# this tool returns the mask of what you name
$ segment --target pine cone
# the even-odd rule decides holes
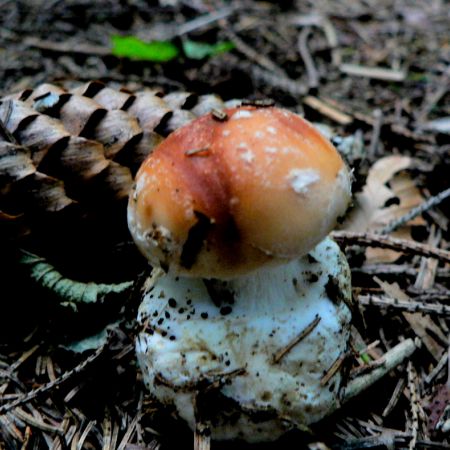
[[[166,95],[159,91],[147,89],[135,92],[113,89],[100,82],[94,81],[70,90],[48,84],[0,99],[0,175],[0,231],[2,238],[42,255],[66,267],[72,277],[91,279],[94,272],[100,281],[124,279],[135,274],[136,264],[142,264],[128,235],[126,220],[126,201],[136,170],[145,158],[165,135],[196,117],[216,108],[224,108],[224,103],[214,95],[198,96],[185,92],[176,92]],[[80,270],[80,260],[84,270]]]

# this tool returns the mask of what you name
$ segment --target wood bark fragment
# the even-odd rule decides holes
[[[411,415],[410,432],[412,437],[408,445],[409,450],[415,450],[417,441],[419,429],[419,402],[417,390],[417,376],[411,361],[408,361],[407,368],[407,383],[410,396],[410,409]]]
[[[376,79],[386,81],[404,81],[406,77],[406,72],[402,70],[397,70],[385,68],[377,67],[370,67],[353,64],[341,64],[339,68],[341,72],[350,75],[358,76]]]
[[[303,103],[317,111],[321,114],[334,121],[342,125],[349,125],[354,120],[351,116],[339,110],[333,106],[318,98],[313,96],[308,95],[303,99]]]
[[[444,350],[438,341],[445,342],[447,337],[430,317],[412,313],[402,313],[414,331],[421,339],[428,350],[436,360],[439,360]],[[420,261],[420,268],[414,284],[414,288],[419,289],[431,289],[434,284],[438,263],[437,259],[422,257]],[[428,240],[428,244],[437,248],[441,240],[441,233],[432,226]],[[413,301],[419,302],[417,298]]]
[[[374,370],[369,373],[362,375],[352,380],[344,387],[342,395],[342,403],[344,403],[362,392],[385,375],[391,370],[396,367],[413,354],[417,347],[416,343],[411,339],[406,339],[406,340],[398,344],[383,355],[384,361],[385,361],[383,365],[374,369]]]

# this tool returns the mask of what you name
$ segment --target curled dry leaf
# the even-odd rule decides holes
[[[433,321],[429,315],[425,315],[417,313],[402,312],[403,316],[415,333],[421,340],[424,344],[426,348],[437,362],[440,359],[444,351],[444,347],[439,342],[446,342],[446,336],[439,326]],[[380,287],[388,297],[400,300],[410,300],[409,296],[401,289],[397,283],[390,283],[382,281],[374,276],[374,280]]]
[[[394,155],[382,158],[375,163],[370,170],[363,191],[355,195],[355,207],[345,223],[343,229],[360,232],[369,231],[379,231],[393,220],[397,219],[414,207],[422,203],[423,198],[410,175],[404,171],[411,166],[411,158],[406,156]],[[366,259],[368,263],[384,262],[386,263],[395,261],[400,253],[387,249],[369,248],[366,251]],[[418,217],[391,234],[396,237],[406,239],[411,239],[410,226],[424,224],[423,218]]]
[[[448,384],[440,384],[442,385],[437,385],[434,391],[427,400],[429,401],[424,405],[427,413],[428,420],[427,427],[430,433],[436,432],[437,430],[446,431],[443,426],[445,421],[445,413],[447,408],[450,403],[450,389]]]
[[[39,282],[42,287],[54,291],[66,305],[76,309],[78,304],[83,303],[91,303],[102,302],[109,298],[125,295],[131,288],[134,282],[130,281],[116,284],[90,283],[85,283],[77,281],[64,277],[57,269],[42,258],[26,251],[22,251],[21,260],[24,266],[28,268],[31,279]]]

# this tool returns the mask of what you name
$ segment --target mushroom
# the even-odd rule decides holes
[[[213,439],[221,440],[239,438],[252,442],[274,440],[291,428],[301,428],[319,420],[334,409],[339,402],[341,375],[339,368],[347,349],[351,316],[347,305],[351,295],[349,267],[337,245],[327,236],[347,207],[351,193],[349,172],[337,151],[310,123],[294,113],[273,107],[242,106],[208,114],[177,130],[158,146],[140,168],[129,202],[128,217],[130,231],[138,247],[155,269],[137,316],[141,327],[136,346],[143,377],[152,394],[164,404],[169,405],[194,429],[200,418],[207,418]]]

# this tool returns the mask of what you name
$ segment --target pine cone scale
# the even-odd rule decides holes
[[[35,119],[39,114],[23,102],[18,100],[10,99],[9,100],[0,101],[0,119],[6,128],[14,135],[16,131],[24,127]]]
[[[80,96],[75,96],[71,95],[69,99],[64,103],[59,111],[59,118],[68,132],[73,135],[80,136],[90,137],[93,133],[96,127],[105,116],[107,111],[94,101],[86,97]]]
[[[22,146],[4,141],[0,143],[0,184],[3,188],[3,190],[12,182],[18,181],[34,173],[36,169],[31,159],[29,150]]]
[[[131,105],[126,110],[128,113],[137,118],[140,125],[144,130],[153,130],[162,124],[161,123],[168,120],[172,114],[172,111],[161,98],[156,96],[153,92],[142,92],[136,94],[135,98]]]
[[[26,240],[20,244],[45,257],[60,254],[63,236],[56,238],[55,233],[70,229],[70,248],[81,254],[90,255],[97,248],[113,248],[120,242],[127,242],[129,238],[126,225],[126,204],[133,182],[133,176],[142,162],[162,140],[165,135],[214,108],[222,109],[225,105],[219,97],[208,95],[200,96],[187,92],[176,92],[165,95],[159,90],[146,89],[134,92],[124,89],[116,90],[96,80],[68,90],[48,83],[0,99],[0,119],[12,136],[0,136],[0,219],[8,236],[4,235],[5,239],[17,239],[27,233]]]
[[[143,132],[137,120],[125,112],[120,110],[112,110],[107,112],[103,120],[97,125],[93,138],[103,144],[106,158],[113,159],[125,146],[129,145],[131,146],[137,144],[142,138]]]
[[[26,124],[25,118],[14,134],[18,141],[24,146],[30,149],[33,162],[38,168],[42,161],[50,150],[55,147],[64,146],[71,136],[65,129],[59,121],[43,115],[37,115],[30,123]]]

